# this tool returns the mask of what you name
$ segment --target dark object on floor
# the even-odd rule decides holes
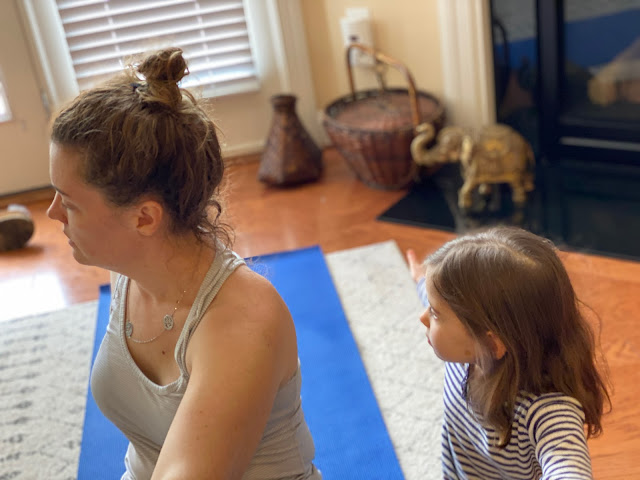
[[[305,129],[295,111],[296,97],[292,95],[275,95],[270,99],[274,110],[270,132],[261,159],[258,174],[258,180],[276,186],[288,186],[317,180],[320,176],[322,171],[322,152]]]
[[[386,221],[462,233],[481,228],[497,225],[511,225],[518,226],[539,234],[543,234],[543,226],[539,212],[540,199],[538,195],[532,195],[523,206],[514,205],[508,185],[499,184],[494,186],[489,195],[482,195],[476,190],[474,194],[472,209],[461,210],[458,206],[458,192],[463,184],[459,164],[449,164],[443,166],[438,172],[422,182],[413,186],[406,196],[379,216],[378,220]]]
[[[415,134],[415,128],[422,123],[428,123],[437,132],[443,127],[445,116],[444,107],[438,98],[429,93],[417,90],[412,75],[401,62],[363,45],[351,43],[346,52],[347,68],[351,93],[334,101],[325,108],[323,123],[328,135],[351,169],[362,182],[371,187],[390,190],[404,188],[414,180],[418,168],[414,163],[409,149]],[[376,72],[380,88],[356,92],[350,61],[351,49],[358,49],[372,56],[376,62]],[[391,66],[403,73],[409,89],[387,89],[382,70],[385,66]]]
[[[637,222],[627,222],[625,234],[614,239],[611,232],[619,231],[620,222],[615,219],[625,215],[630,216],[634,204],[615,202],[608,203],[607,213],[596,217],[588,213],[593,210],[593,198],[574,196],[571,206],[585,233],[573,233],[577,226],[564,223],[565,237],[559,237],[550,230],[552,209],[549,204],[552,200],[539,186],[528,196],[526,204],[522,207],[513,204],[509,186],[501,184],[494,188],[491,195],[484,196],[474,192],[473,209],[461,212],[457,204],[457,193],[462,184],[458,165],[450,164],[442,167],[437,173],[421,183],[415,184],[402,199],[378,216],[377,220],[461,233],[497,225],[511,225],[520,227],[550,239],[561,249],[640,261],[640,245],[632,241],[640,235]]]
[[[444,230],[452,232],[456,230],[456,223],[448,205],[445,197],[435,182],[429,179],[412,187],[408,194],[378,217],[378,220]]]
[[[34,224],[30,213],[27,208],[21,205],[11,204],[4,210],[0,210],[0,252],[18,249],[24,247],[33,235],[34,229]]]

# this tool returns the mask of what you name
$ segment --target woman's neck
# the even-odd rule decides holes
[[[194,297],[202,280],[215,256],[214,245],[198,239],[194,236],[167,240],[163,242],[151,243],[137,253],[137,257],[120,272],[132,280],[140,294],[155,302],[172,301],[184,294],[186,298]]]

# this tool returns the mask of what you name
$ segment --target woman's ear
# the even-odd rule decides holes
[[[160,203],[154,200],[146,200],[138,205],[135,210],[135,227],[140,234],[144,236],[151,236],[159,229],[162,224],[164,217],[164,210]]]
[[[487,337],[491,351],[495,360],[499,360],[503,358],[507,351],[505,346],[501,339],[495,334],[491,331],[487,332]]]

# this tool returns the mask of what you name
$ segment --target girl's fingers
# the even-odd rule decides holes
[[[409,268],[413,279],[417,281],[421,278],[423,274],[423,270],[422,265],[418,262],[417,257],[413,249],[408,249],[406,252],[406,257]]]
[[[413,270],[416,263],[416,255],[414,250],[409,248],[406,252],[406,256],[407,262],[411,270]]]

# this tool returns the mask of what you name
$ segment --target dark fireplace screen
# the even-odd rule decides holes
[[[497,121],[515,128],[533,145],[537,163],[536,189],[542,205],[544,232],[557,242],[581,250],[640,258],[640,0],[491,0],[491,12]],[[620,226],[624,226],[624,235],[620,234]]]

